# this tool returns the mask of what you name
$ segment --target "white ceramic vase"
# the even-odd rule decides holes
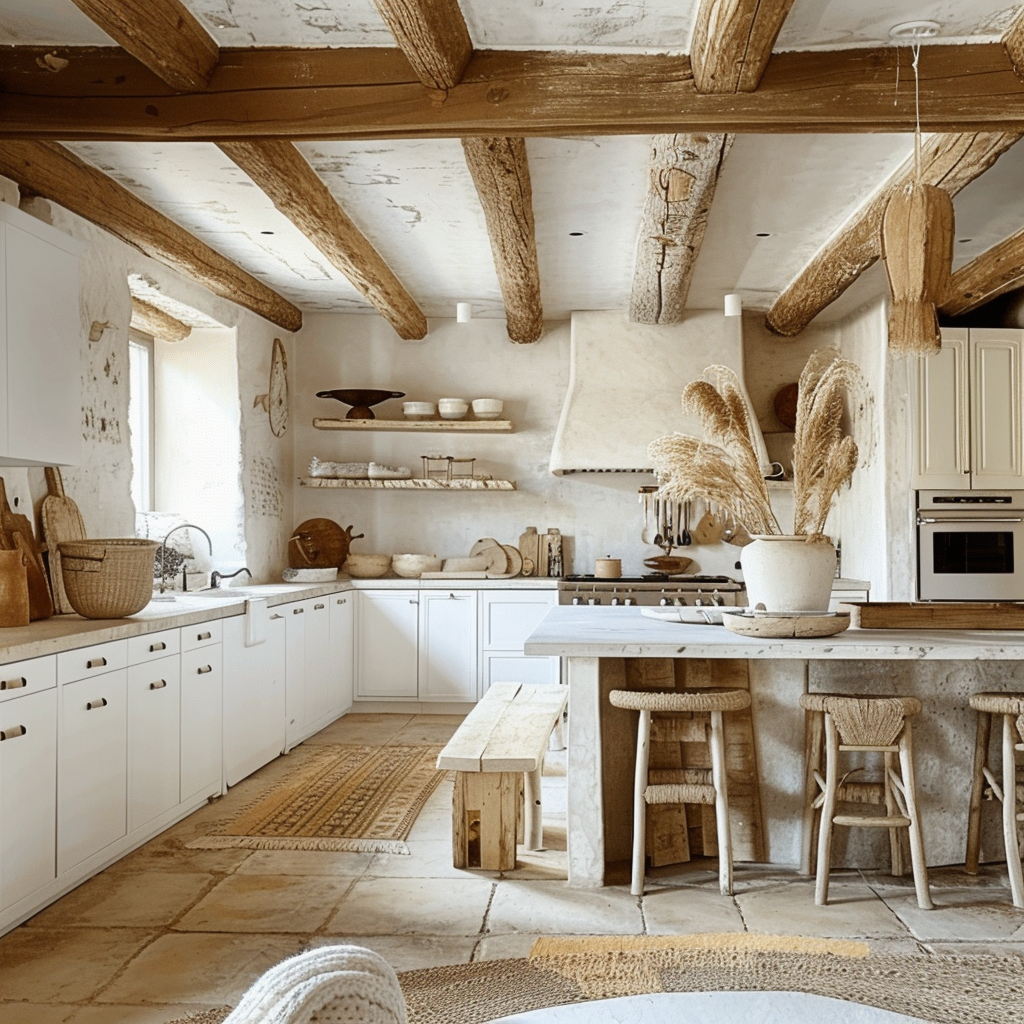
[[[803,535],[755,535],[752,542],[742,548],[740,557],[749,607],[760,605],[770,612],[827,611],[837,563],[834,545],[825,537],[810,541]]]

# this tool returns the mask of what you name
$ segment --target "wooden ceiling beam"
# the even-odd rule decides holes
[[[913,82],[904,74],[900,85],[908,102],[893,105],[897,49],[891,48],[773,53],[757,91],[737,94],[698,94],[687,58],[668,55],[475,51],[460,84],[441,102],[411,74],[408,61],[398,49],[270,50],[223,50],[206,92],[180,95],[119,51],[25,48],[5,50],[0,75],[0,135],[8,137],[125,140],[264,138],[314,139],[622,134],[704,132],[911,132],[914,126]],[[921,56],[921,120],[926,132],[1024,131],[1024,89],[999,44],[924,47]],[[61,72],[47,71],[47,52],[71,62]]]
[[[515,343],[531,343],[539,340],[543,327],[543,318],[530,177],[525,142],[522,138],[497,137],[493,138],[464,138],[462,143],[467,163],[483,208],[496,270],[505,306],[508,338]]]
[[[127,189],[62,146],[54,143],[26,141],[0,141],[0,173],[40,196],[54,202],[106,230],[148,256],[207,287],[212,292],[250,310],[290,332],[302,327],[301,310],[161,213],[148,206]]]
[[[472,43],[458,0],[374,0],[377,8],[422,83],[428,88],[446,92],[458,85],[473,53]]]
[[[174,89],[186,92],[205,88],[219,59],[219,46],[203,26],[180,0],[73,0],[74,4],[124,49]]]
[[[1024,6],[1005,32],[1001,40],[1001,44],[1017,76],[1024,81]]]
[[[814,317],[834,301],[866,270],[880,257],[881,224],[885,208],[892,194],[914,178],[913,158],[909,157],[815,254],[769,309],[765,322],[770,332],[791,337],[803,330]],[[922,156],[922,182],[943,187],[952,197],[995,163],[999,156],[1018,141],[1020,132],[935,135],[924,144]]]
[[[674,324],[682,321],[694,267],[702,244],[720,170],[733,140],[732,136],[721,134],[659,135],[653,139],[648,191],[645,201],[637,249],[629,313],[631,321],[646,324]]]
[[[219,148],[263,190],[276,206],[353,285],[404,339],[422,339],[427,333],[426,317],[381,256],[351,220],[301,153],[289,142],[273,140],[222,142]]]
[[[757,89],[769,60],[775,42],[794,0],[702,0],[696,15],[690,49],[690,58],[697,90],[700,94],[750,92]]]
[[[170,342],[178,342],[186,339],[191,332],[192,328],[165,311],[150,303],[133,296],[132,301],[131,327],[155,338]]]
[[[999,296],[1024,285],[1024,228],[962,266],[951,275],[945,298],[939,308],[942,313],[952,316],[967,313]]]

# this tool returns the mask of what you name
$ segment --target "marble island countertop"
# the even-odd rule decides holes
[[[686,624],[655,620],[642,616],[638,607],[566,606],[553,607],[526,641],[526,655],[596,658],[720,658],[866,660],[983,660],[1024,661],[1024,631],[849,629],[835,636],[818,639],[796,638],[779,639],[749,638],[732,633],[723,626]]]

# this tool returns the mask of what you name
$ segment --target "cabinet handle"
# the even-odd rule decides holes
[[[294,615],[303,614],[305,609],[301,608],[296,608],[292,610],[292,614]]]
[[[271,621],[272,620],[279,620],[283,618],[283,616],[279,614],[274,614],[270,616]]]
[[[449,595],[449,599],[456,600],[458,599],[454,593],[450,593]]]
[[[149,686],[150,690],[156,690],[161,689],[167,686],[166,680],[162,679],[158,681],[150,683]]]
[[[5,690],[23,688],[27,685],[27,680],[24,676],[12,679],[0,681],[0,691]]]
[[[212,634],[208,631],[206,632],[202,632],[197,635],[197,640],[201,641],[211,639]]]
[[[408,603],[412,605],[418,605],[418,600],[410,599],[409,599]]]
[[[314,605],[314,610],[323,610],[325,607],[325,605],[321,603],[318,603]]]
[[[337,606],[338,605],[342,605],[346,603],[346,599],[342,598],[336,601]]]
[[[86,711],[101,708],[108,706],[108,702],[106,698],[102,698],[98,700],[88,702],[86,706]]]
[[[92,669],[100,667],[105,667],[107,664],[107,659],[104,657],[87,661],[87,669]]]
[[[166,643],[162,642],[158,642],[149,646],[149,652],[155,652],[167,649],[166,648]]]
[[[27,732],[27,728],[22,725],[5,730],[0,730],[0,741],[17,738],[17,737],[24,736]]]
[[[212,665],[207,665],[199,668],[198,667],[197,674],[206,674],[212,672]]]

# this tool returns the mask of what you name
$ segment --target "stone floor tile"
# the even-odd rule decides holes
[[[352,883],[351,879],[316,876],[237,874],[223,880],[175,925],[178,931],[312,933],[325,923]]]
[[[171,843],[159,843],[159,838],[135,851],[106,869],[102,875],[109,877],[117,874],[156,870],[218,875],[231,874],[252,855],[254,851],[237,849],[213,850],[188,849],[179,837]]]
[[[881,895],[887,905],[901,920],[915,937],[925,942],[976,941],[1024,941],[1024,910],[1013,908],[1008,892],[1002,898],[996,891],[987,889],[940,889],[932,893],[934,910],[922,910],[917,906],[916,897],[911,893],[896,895],[884,891]]]
[[[44,928],[74,926],[130,927],[153,928],[169,925],[202,896],[216,882],[213,875],[152,870],[135,873],[122,873],[112,876],[100,875],[80,886],[30,920],[26,926]]]
[[[469,962],[477,941],[476,936],[416,936],[412,935],[390,936],[357,935],[341,936],[328,935],[315,937],[310,943],[311,947],[330,945],[356,945],[371,949],[381,955],[397,971],[413,970]]]
[[[946,866],[928,869],[929,887],[933,890],[952,889],[1004,889],[1009,899],[1009,882],[1005,864],[982,865],[977,875],[968,874],[961,866]],[[903,876],[894,876],[885,871],[871,872],[860,872],[865,880],[879,893],[889,890],[902,890],[911,893],[914,889],[914,879],[908,868],[908,873]]]
[[[207,1005],[234,1004],[254,981],[271,966],[301,951],[303,943],[299,936],[240,934],[168,933],[158,938],[137,956],[120,976],[93,1000],[97,1004],[113,1003],[129,1005],[199,1003]]]
[[[716,886],[707,888],[686,887],[675,889],[666,888],[646,893],[643,899],[643,913],[647,933],[654,935],[695,934],[709,932],[744,932],[744,921],[734,900],[730,897],[721,895]]]
[[[470,870],[453,867],[453,854],[451,837],[443,839],[417,840],[410,839],[407,844],[410,851],[410,855],[380,854],[375,856],[366,873],[367,877],[444,878],[484,878],[495,880],[501,875],[499,871]]]
[[[389,713],[383,714],[347,714],[305,741],[306,744],[356,744],[370,746],[378,746],[394,742],[394,736],[415,719],[414,715]]]
[[[474,936],[480,932],[491,896],[492,884],[488,879],[471,878],[449,879],[366,878],[356,881],[323,932],[334,934],[361,935],[407,935]]]
[[[528,956],[533,944],[540,935],[528,933],[515,932],[503,934],[486,935],[478,941],[473,961],[513,958],[524,958]]]
[[[502,878],[515,881],[533,880],[566,881],[568,876],[566,847],[565,826],[564,822],[554,822],[545,818],[543,833],[544,846],[541,850],[531,851],[520,845],[517,849],[515,870],[502,873]]]
[[[19,1002],[21,1003],[6,1003],[0,1002],[0,1023],[5,1024],[65,1024],[78,1008],[72,1005],[65,1005]]]
[[[1024,943],[1003,942],[928,942],[923,944],[926,950],[938,955],[977,956],[982,955],[1024,957]]]
[[[486,934],[517,932],[540,934],[639,934],[644,930],[638,900],[626,890],[608,887],[595,890],[570,889],[562,882],[502,880],[498,884],[488,917]]]
[[[236,875],[257,874],[306,875],[320,875],[341,878],[354,878],[362,876],[377,855],[370,853],[365,853],[305,850],[301,851],[277,850],[255,851],[236,871]]]
[[[865,883],[857,881],[836,881],[830,885],[829,905],[820,907],[814,903],[814,881],[802,882],[792,881],[736,893],[735,898],[747,927],[751,932],[842,938],[878,938],[907,936],[906,928],[886,905]]]
[[[180,1018],[188,1018],[190,1014],[196,1014],[208,1009],[213,1009],[226,1004],[203,1004],[188,1003],[173,1005],[166,1004],[144,1005],[107,1005],[82,1007],[68,1020],[67,1024],[162,1024]]]
[[[466,716],[434,715],[416,715],[413,720],[401,728],[388,742],[398,744],[441,744],[446,744]]]
[[[126,963],[153,938],[153,933],[139,929],[70,928],[64,929],[18,928],[0,939],[0,1000],[22,1000],[48,1003],[69,1003],[85,1001],[109,982]]]

